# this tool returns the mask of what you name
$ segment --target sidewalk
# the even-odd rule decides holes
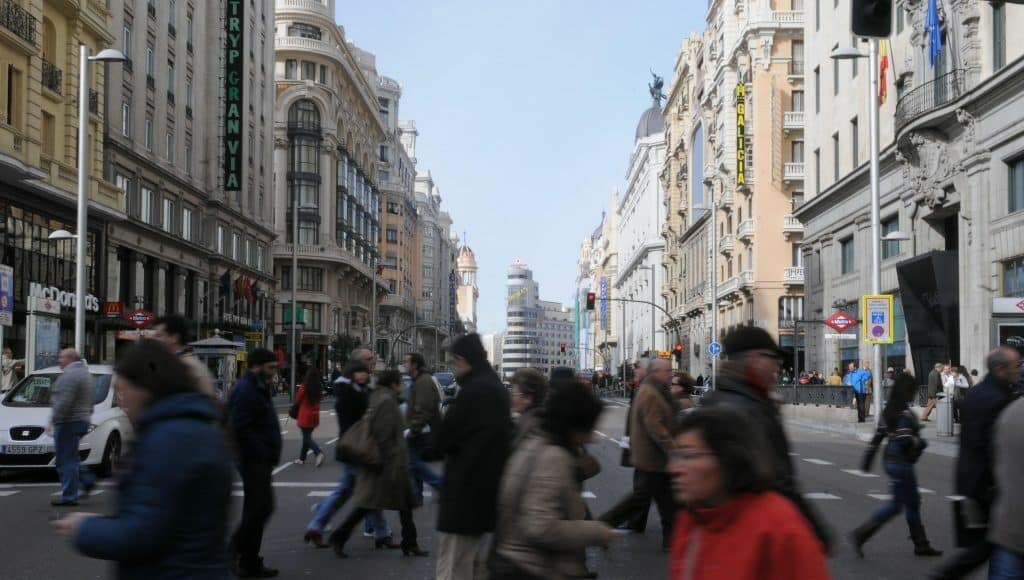
[[[851,436],[860,441],[869,442],[875,433],[874,415],[869,415],[865,423],[858,423],[856,410],[851,408],[811,405],[793,405],[787,404],[782,406],[782,414],[788,425],[811,430]],[[935,422],[923,422],[922,437],[930,443],[925,452],[955,458],[959,453],[959,425],[954,425],[954,436],[948,437],[937,435]],[[923,413],[923,408],[913,407],[914,412],[920,417]]]

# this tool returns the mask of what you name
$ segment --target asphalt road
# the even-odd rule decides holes
[[[342,574],[360,578],[433,579],[434,558],[405,558],[397,551],[374,551],[371,540],[355,535],[349,544],[349,560],[337,560],[330,550],[314,550],[300,541],[313,504],[332,490],[341,469],[331,458],[321,467],[284,462],[274,477],[277,507],[264,540],[264,555],[268,564],[282,570],[281,578],[330,578]],[[4,474],[0,475],[0,577],[8,580],[113,578],[109,564],[82,557],[50,531],[49,519],[53,511],[48,502],[58,489],[55,474]],[[790,432],[803,488],[838,534],[845,534],[884,502],[888,482],[877,466],[874,478],[853,471],[864,447],[863,442],[791,427]],[[903,518],[891,522],[866,546],[867,558],[859,560],[844,541],[830,563],[835,579],[905,580],[923,578],[938,559],[915,558]],[[589,565],[607,579],[634,580],[667,577],[667,556],[660,551],[660,522],[653,508],[647,534],[623,537],[608,550],[590,550]],[[620,451],[615,441],[621,436],[625,410],[621,403],[612,403],[603,417],[592,451],[604,466],[602,473],[587,483],[586,497],[595,515],[611,507],[631,486],[632,471],[618,466]],[[952,544],[948,497],[952,492],[952,454],[927,452],[917,467],[920,483],[924,490],[923,517],[934,544],[941,549],[949,549]],[[422,548],[436,550],[436,494],[415,514]],[[101,512],[110,510],[117,497],[109,482],[104,482],[99,494],[83,500],[78,510]],[[286,460],[294,460],[298,454],[300,435],[292,422],[282,420]],[[335,421],[327,410],[315,438],[324,445],[335,435]],[[399,529],[397,514],[387,514],[397,536]],[[236,513],[241,501],[240,487],[234,498]],[[978,573],[972,580],[985,577]]]

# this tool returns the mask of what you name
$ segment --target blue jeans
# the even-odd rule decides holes
[[[79,485],[91,486],[95,479],[90,470],[80,462],[79,449],[80,440],[87,433],[89,425],[87,421],[73,421],[75,422],[59,423],[54,425],[55,456],[57,470],[61,484],[61,501],[77,501]]]
[[[313,518],[308,525],[307,529],[323,532],[328,522],[352,496],[357,475],[357,468],[350,464],[344,464],[339,484],[326,499],[318,504]],[[375,537],[382,539],[388,537],[391,532],[384,516],[379,510],[375,510],[364,519],[364,530],[368,533],[374,533]]]
[[[1020,554],[999,546],[995,546],[989,564],[989,580],[1020,580],[1024,579],[1024,555]]]
[[[894,517],[904,510],[907,523],[911,526],[921,525],[920,506],[921,502],[915,470],[912,464],[885,462],[884,467],[890,479],[890,486],[892,498],[889,502],[874,512],[872,519],[877,522],[883,523]]]
[[[316,455],[320,455],[322,450],[312,437],[313,428],[300,428],[302,436],[302,443],[300,453],[300,460],[305,461],[308,452],[311,451]]]
[[[410,472],[413,477],[418,500],[421,504],[423,500],[423,487],[425,482],[435,489],[439,489],[443,481],[443,477],[430,468],[422,458],[422,446],[411,440],[408,445]]]

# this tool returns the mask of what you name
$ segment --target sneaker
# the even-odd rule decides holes
[[[316,455],[315,463],[315,467],[319,468],[323,463],[324,461],[324,454],[321,452]]]
[[[365,537],[370,538],[375,538],[375,535],[372,531],[370,532],[365,531],[361,534]]]
[[[292,463],[297,464],[305,464],[305,460],[301,459],[297,459]]]

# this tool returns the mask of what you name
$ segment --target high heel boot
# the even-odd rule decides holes
[[[931,546],[924,529],[923,525],[918,524],[909,526],[910,530],[911,538],[914,544],[914,554],[920,556],[940,556],[944,552],[937,550]]]

